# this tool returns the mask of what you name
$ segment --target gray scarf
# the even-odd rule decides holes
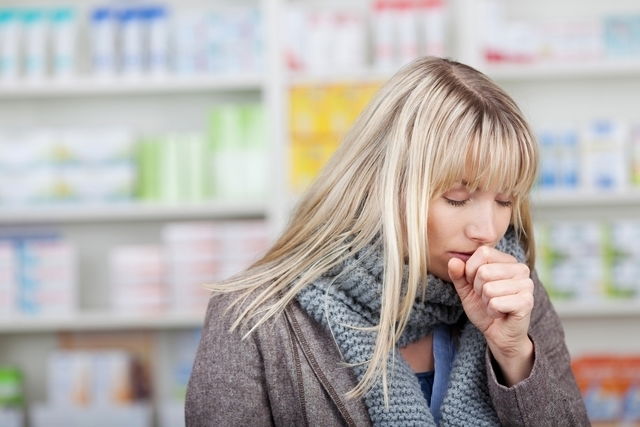
[[[344,360],[350,364],[361,364],[352,367],[359,381],[366,371],[366,360],[372,356],[376,338],[373,332],[357,330],[350,326],[370,327],[378,324],[381,304],[381,287],[383,275],[383,252],[380,244],[371,244],[327,272],[304,288],[298,295],[298,300],[305,311],[332,333]],[[449,380],[449,386],[440,409],[442,426],[493,426],[499,424],[488,390],[485,363],[486,341],[477,328],[467,321],[462,328],[456,357],[453,364]],[[381,380],[363,397],[372,422],[375,426],[436,426],[435,422],[413,371],[400,355],[397,346],[388,362],[389,384],[389,407],[385,409]],[[398,347],[402,347],[431,333],[437,324],[453,325],[459,321],[464,312],[459,298],[452,284],[428,274],[425,301],[419,295],[414,304],[407,326],[398,342]],[[510,228],[496,248],[516,257],[520,263],[525,261],[525,254]],[[407,266],[405,266],[405,281],[407,276]]]

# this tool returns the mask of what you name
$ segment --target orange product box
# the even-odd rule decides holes
[[[592,422],[640,422],[640,357],[596,355],[579,358],[572,362],[572,367],[579,388],[583,396],[589,417]]]

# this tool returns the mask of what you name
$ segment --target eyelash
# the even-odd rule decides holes
[[[461,201],[445,198],[446,201],[451,205],[456,207],[460,207],[465,205],[469,199],[465,200],[461,200]],[[509,201],[502,201],[496,200],[496,204],[497,203],[502,207],[511,207],[513,202]]]

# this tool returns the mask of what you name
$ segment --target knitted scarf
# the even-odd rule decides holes
[[[358,380],[362,379],[366,370],[366,361],[372,356],[375,344],[375,333],[352,328],[378,325],[381,302],[381,286],[383,278],[383,253],[381,245],[370,244],[305,287],[298,295],[298,300],[304,310],[332,333],[344,360],[352,366]],[[431,333],[437,324],[453,325],[459,321],[464,312],[454,286],[432,275],[428,275],[425,300],[420,294],[416,299],[407,325],[388,361],[388,379],[389,407],[385,408],[381,381],[377,381],[371,390],[364,395],[364,401],[373,424],[377,426],[436,426],[415,374],[400,354],[398,349]],[[466,320],[460,334],[457,352],[449,378],[449,386],[440,409],[442,426],[491,426],[500,425],[488,392],[485,362],[486,341],[478,329]],[[495,248],[517,257],[519,262],[525,262],[524,253],[511,227]],[[404,281],[408,277],[406,264],[404,270]]]

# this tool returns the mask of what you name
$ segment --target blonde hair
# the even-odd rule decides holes
[[[264,256],[246,271],[228,280],[211,286],[214,292],[238,292],[234,305],[241,306],[232,330],[245,322],[251,324],[248,334],[272,317],[278,315],[302,288],[379,236],[384,248],[384,272],[380,323],[371,329],[376,333],[375,349],[362,379],[346,397],[360,397],[377,381],[381,380],[386,404],[388,396],[387,362],[406,324],[416,297],[428,270],[428,251],[427,216],[430,201],[464,179],[470,188],[489,188],[513,195],[512,223],[527,252],[529,265],[535,263],[531,216],[529,209],[529,192],[535,180],[538,156],[534,137],[516,103],[487,77],[469,66],[446,59],[423,57],[405,66],[382,87],[359,117],[334,155],[302,198],[285,230]],[[403,266],[406,259],[409,269],[408,281],[402,286]]]

